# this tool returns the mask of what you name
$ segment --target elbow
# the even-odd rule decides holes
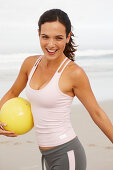
[[[12,90],[9,90],[3,97],[0,101],[0,109],[1,109],[4,103],[8,100],[12,98],[17,97],[13,92]]]
[[[18,97],[20,95],[16,93],[15,90],[12,89],[8,91],[9,95],[11,98]]]
[[[105,121],[107,117],[105,113],[102,109],[103,108],[98,107],[92,114],[90,114],[94,122],[95,122],[97,125],[100,121],[101,123]]]

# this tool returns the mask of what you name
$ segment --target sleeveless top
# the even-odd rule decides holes
[[[76,135],[71,124],[70,117],[70,112],[71,106],[73,99],[74,98],[70,96],[65,94],[59,89],[59,84],[58,86],[60,76],[65,68],[71,60],[68,59],[68,60],[61,71],[62,72],[58,72],[58,71],[67,59],[67,57],[65,58],[59,67],[56,71],[54,75],[47,85],[43,88],[39,90],[35,90],[30,87],[30,81],[42,57],[41,55],[37,60],[30,72],[26,88],[26,94],[27,98],[30,103],[34,121],[34,126],[37,142],[40,147],[51,147],[63,144],[73,139]]]

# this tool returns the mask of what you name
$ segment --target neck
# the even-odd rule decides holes
[[[60,65],[60,63],[64,60],[66,56],[64,55],[62,56],[57,58],[53,60],[49,60],[47,57],[43,56],[42,59],[42,66],[47,69],[53,69]]]

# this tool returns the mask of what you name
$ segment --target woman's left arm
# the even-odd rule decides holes
[[[103,132],[109,139],[113,144],[113,126],[111,122],[101,107],[99,106],[93,93],[87,76],[83,70],[82,68],[78,67],[75,69],[73,69],[71,76],[73,84],[73,91],[75,96],[77,96],[77,97],[85,107],[89,113],[93,120],[96,124]]]

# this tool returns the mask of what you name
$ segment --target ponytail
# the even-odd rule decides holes
[[[71,31],[71,36],[69,41],[70,42],[66,44],[64,51],[65,56],[69,58],[70,60],[75,61],[75,56],[74,52],[77,51],[76,47],[77,47],[74,42],[72,37],[74,37],[74,35]]]

